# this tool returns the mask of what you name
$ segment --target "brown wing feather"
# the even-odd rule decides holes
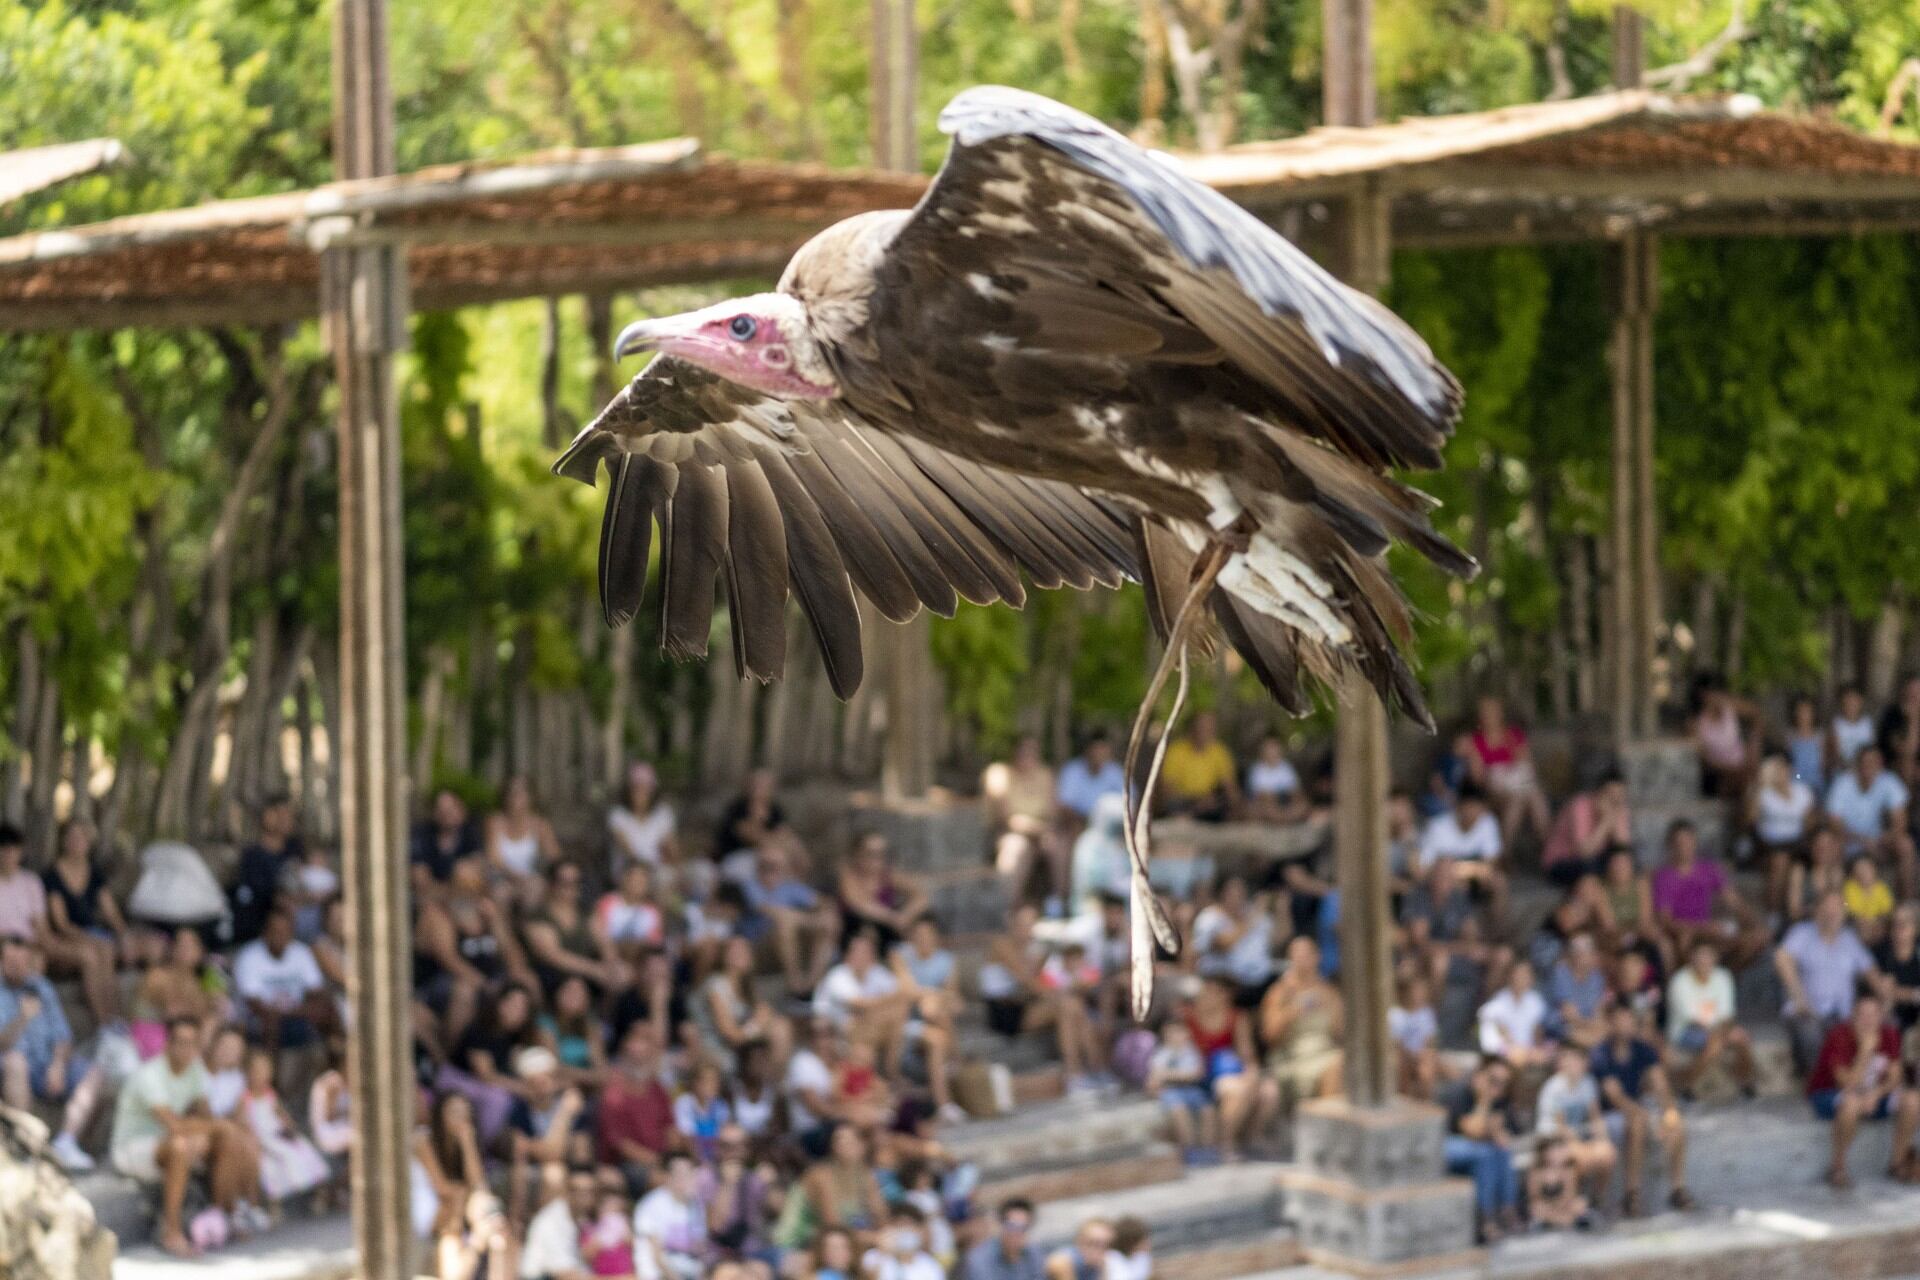
[[[923,606],[951,614],[961,596],[984,603],[1024,601],[1023,569],[1042,583],[1114,584],[1136,573],[1125,518],[1108,502],[1070,486],[996,471],[916,441],[911,446],[879,434],[835,403],[791,405],[767,399],[671,359],[660,359],[634,380],[555,463],[555,472],[592,483],[603,459],[614,477],[602,523],[601,588],[609,622],[619,625],[637,613],[644,592],[653,521],[661,523],[661,646],[674,657],[706,653],[717,580],[725,583],[737,667],[743,676],[777,678],[785,663],[784,607],[789,592],[796,598],[823,653],[830,684],[843,699],[856,691],[865,673],[856,590],[887,617],[905,621]]]

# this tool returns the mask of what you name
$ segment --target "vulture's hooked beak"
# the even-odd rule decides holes
[[[656,319],[639,320],[626,326],[618,335],[613,346],[613,357],[616,361],[631,355],[656,349],[661,341],[676,332],[672,319]]]

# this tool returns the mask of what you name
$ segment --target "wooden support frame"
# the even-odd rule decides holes
[[[351,1195],[360,1280],[410,1280],[417,1272],[409,1202],[414,1100],[410,1023],[411,957],[408,880],[399,422],[393,362],[406,337],[405,264],[395,245],[332,250],[322,263],[323,314],[334,357],[338,394],[341,729],[340,804],[347,928],[351,1111],[355,1127]],[[337,0],[334,32],[335,162],[343,178],[372,178],[393,172],[393,112],[387,63],[385,0]]]
[[[1385,710],[1373,687],[1356,671],[1341,680],[1335,745],[1336,811],[1334,834],[1337,882],[1340,894],[1340,979],[1345,1012],[1344,1081],[1349,1102],[1358,1108],[1390,1106],[1395,1096],[1388,1014],[1392,1003],[1391,904],[1386,867],[1389,752]],[[1373,123],[1374,99],[1371,48],[1371,0],[1323,0],[1324,28],[1328,35],[1322,94],[1327,125],[1361,127]],[[1390,277],[1391,200],[1378,183],[1363,183],[1352,189],[1335,214],[1333,271],[1355,287],[1378,295]]]

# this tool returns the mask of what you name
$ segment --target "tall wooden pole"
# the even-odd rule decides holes
[[[1622,745],[1658,730],[1653,670],[1657,659],[1660,592],[1654,474],[1653,330],[1658,297],[1658,240],[1648,232],[1632,231],[1608,249],[1605,260],[1610,316],[1610,365],[1612,417],[1611,478],[1610,704],[1616,738]],[[1614,10],[1613,79],[1618,88],[1635,88],[1643,84],[1645,67],[1643,23],[1637,10],[1623,4]]]
[[[886,729],[881,765],[881,791],[886,802],[897,802],[924,796],[933,783],[933,723],[938,711],[930,649],[930,623],[924,611],[908,623],[895,625],[871,614],[876,633],[875,654],[884,669]],[[918,34],[915,0],[872,0],[871,131],[875,166],[910,173],[919,171],[916,105],[917,89]]]
[[[413,1092],[408,1014],[411,985],[407,869],[400,446],[393,362],[406,337],[405,268],[397,247],[330,249],[322,259],[323,315],[334,357],[339,403],[338,430],[340,601],[340,799],[348,946],[349,1072],[356,1137],[352,1161],[352,1202],[359,1280],[410,1280],[415,1273],[409,1201]],[[338,178],[375,178],[393,172],[393,109],[387,60],[385,0],[336,0],[334,39],[334,155]]]
[[[1340,902],[1341,981],[1346,1031],[1344,1074],[1349,1102],[1360,1107],[1382,1107],[1393,1100],[1392,1053],[1387,1017],[1393,998],[1390,948],[1391,904],[1386,866],[1389,763],[1385,710],[1368,681],[1353,673],[1342,681],[1335,744],[1337,807],[1334,834]],[[1371,46],[1371,0],[1322,0],[1326,42],[1323,94],[1325,124],[1361,128],[1374,123],[1375,99]],[[1350,285],[1376,295],[1384,291],[1390,274],[1390,201],[1371,187],[1348,198],[1340,212],[1333,269]]]

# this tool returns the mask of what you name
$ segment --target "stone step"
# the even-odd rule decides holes
[[[1019,1072],[1051,1065],[1057,1063],[1055,1035],[1051,1030],[1010,1036],[1003,1035],[977,1023],[970,1024],[964,1019],[956,1026],[958,1054],[964,1060],[975,1060],[1006,1066],[1010,1071]]]
[[[962,934],[988,932],[1004,927],[1009,911],[1009,901],[1004,882],[990,866],[976,866],[924,874],[919,877],[929,896],[931,910],[945,932]]]
[[[1058,1065],[1050,1065],[1016,1073],[1011,1076],[1011,1094],[1016,1107],[1059,1100],[1066,1096],[1067,1082],[1064,1068]]]
[[[1007,1173],[982,1182],[982,1203],[993,1204],[1018,1196],[1038,1204],[1088,1195],[1109,1193],[1178,1180],[1185,1171],[1180,1152],[1168,1143],[1154,1142],[1138,1144],[1130,1155],[1126,1149],[1115,1148],[1095,1160],[1076,1163],[1067,1167]]]
[[[1638,741],[1627,745],[1620,753],[1620,763],[1631,803],[1636,808],[1681,804],[1700,799],[1702,776],[1698,753],[1690,741],[1679,738]]]
[[[1634,803],[1631,810],[1634,841],[1641,865],[1648,869],[1657,868],[1663,862],[1666,833],[1673,822],[1681,820],[1691,822],[1697,830],[1702,855],[1711,858],[1724,858],[1729,852],[1726,806],[1723,802],[1696,797],[1687,800],[1656,803]]]
[[[946,797],[883,804],[876,798],[857,794],[847,812],[847,827],[851,840],[873,831],[886,837],[895,867],[917,875],[987,867],[990,860],[991,844],[986,816],[979,802]]]
[[[151,1216],[149,1199],[145,1190],[133,1180],[103,1168],[74,1178],[74,1186],[91,1204],[100,1225],[114,1232],[122,1249],[144,1242],[151,1237]]]
[[[1132,1151],[1159,1135],[1161,1120],[1159,1105],[1150,1099],[1088,1093],[1022,1107],[1007,1115],[963,1123],[944,1135],[943,1143],[955,1159],[976,1163],[984,1178],[1095,1162],[1115,1151]]]
[[[1282,1224],[1282,1195],[1277,1179],[1282,1164],[1250,1163],[1189,1170],[1178,1180],[1107,1193],[1086,1195],[1050,1202],[1040,1208],[1033,1237],[1044,1248],[1068,1244],[1080,1224],[1091,1217],[1139,1216],[1151,1230],[1156,1255],[1268,1236]]]
[[[1298,1262],[1301,1250],[1291,1229],[1279,1228],[1239,1240],[1230,1240],[1207,1246],[1162,1253],[1157,1236],[1154,1241],[1154,1280],[1233,1280],[1253,1274],[1273,1274]]]

